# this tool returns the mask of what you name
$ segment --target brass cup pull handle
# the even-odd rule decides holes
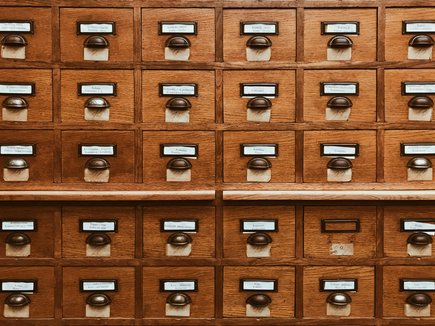
[[[432,236],[422,232],[416,232],[418,233],[413,233],[408,237],[407,242],[407,243],[418,246],[425,246],[431,244],[432,244],[433,241]]]
[[[181,247],[189,244],[193,241],[190,235],[187,234],[182,232],[178,232],[180,233],[174,233],[169,236],[167,240],[167,243],[173,246]]]
[[[423,35],[417,35],[410,39],[409,44],[409,46],[419,48],[427,48],[433,46],[435,43],[432,37],[431,36],[422,34]]]
[[[12,293],[5,298],[5,304],[11,307],[23,307],[31,303],[31,301],[29,297],[24,294],[20,293]]]
[[[268,295],[264,294],[255,294],[253,295],[252,295],[246,299],[246,303],[254,307],[260,308],[264,308],[271,304],[272,300]]]
[[[406,302],[407,303],[416,307],[424,307],[432,303],[432,297],[424,293],[414,293],[407,297]]]
[[[185,98],[181,97],[176,97],[169,99],[168,102],[167,101],[166,106],[167,109],[176,110],[187,110],[191,108],[192,106],[189,100]]]
[[[5,166],[4,167],[8,169],[25,169],[29,167],[29,166],[26,160],[21,158],[11,158],[5,162]]]
[[[268,99],[264,97],[257,97],[250,99],[247,104],[248,109],[262,110],[266,110],[268,109],[272,106],[272,102]]]
[[[432,164],[430,160],[424,157],[417,157],[410,159],[407,164],[407,167],[413,169],[427,169],[432,167]]]
[[[270,244],[271,242],[272,244],[272,240],[271,236],[266,233],[258,232],[257,232],[250,235],[247,240],[247,243],[254,246],[265,246]]]
[[[26,40],[23,36],[14,34],[8,34],[2,39],[1,44],[5,46],[22,47],[27,45],[28,44]]]
[[[349,48],[353,46],[353,43],[351,39],[347,37],[342,35],[338,35],[331,38],[328,42],[328,46],[329,48],[338,49],[344,49]]]
[[[89,235],[86,240],[86,243],[92,246],[98,247],[99,246],[103,246],[107,245],[111,243],[111,237],[104,233],[93,233]]]
[[[97,35],[91,35],[93,36],[89,36],[84,42],[84,47],[89,48],[101,49],[108,48],[109,46],[109,42],[105,37]]]
[[[92,170],[97,170],[106,169],[110,168],[110,163],[106,160],[102,158],[91,158],[86,162],[85,167]]]
[[[331,293],[327,298],[327,303],[337,306],[345,306],[351,303],[352,301],[351,297],[346,293],[337,292],[335,293]]]
[[[174,49],[185,49],[190,48],[191,44],[189,40],[186,38],[182,36],[172,36],[166,40],[165,46]]]
[[[110,107],[110,103],[104,98],[100,97],[91,97],[93,98],[89,98],[85,103],[84,107],[91,109],[106,109]]]
[[[327,164],[327,168],[337,170],[342,170],[352,168],[352,163],[349,159],[341,157],[336,157],[338,158],[332,158]]]
[[[2,103],[2,107],[9,109],[14,109],[19,110],[28,108],[28,104],[26,100],[24,98],[18,97],[7,97]]]
[[[268,48],[272,46],[272,42],[268,37],[264,36],[251,36],[253,37],[249,38],[246,44],[247,47],[254,49],[263,50]]]
[[[408,107],[415,109],[429,109],[433,107],[434,106],[434,102],[433,101],[430,97],[424,96],[416,96],[412,98],[411,98],[408,103]]]
[[[25,233],[21,233],[15,232],[16,233],[11,233],[6,237],[5,242],[10,245],[15,246],[23,246],[31,243],[31,238],[27,235]]]
[[[348,109],[352,107],[353,105],[352,101],[348,98],[346,97],[338,96],[330,99],[327,104],[327,107],[334,109]]]
[[[253,158],[249,160],[247,165],[248,169],[263,170],[265,170],[271,168],[272,166],[271,162],[265,158]]]
[[[167,164],[167,169],[176,170],[187,170],[192,168],[192,165],[189,160],[182,158],[172,158]]]
[[[89,305],[96,307],[101,307],[109,305],[112,301],[111,301],[110,297],[103,293],[93,293],[86,298],[86,303]]]
[[[167,303],[173,306],[182,307],[187,305],[191,303],[192,301],[191,299],[187,294],[183,293],[173,293],[167,297],[166,302]]]

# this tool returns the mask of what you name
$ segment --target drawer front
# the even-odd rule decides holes
[[[224,267],[224,287],[223,292],[224,309],[223,313],[225,317],[275,317],[290,318],[294,316],[294,298],[295,276],[293,267]],[[263,303],[262,307],[258,303]]]
[[[223,42],[224,52],[224,61],[295,61],[296,35],[296,10],[288,9],[273,10],[267,9],[250,9],[246,10],[234,9],[224,10],[223,24],[224,28]]]
[[[63,267],[63,318],[70,318],[134,318],[135,296],[135,278],[134,268],[130,267]],[[99,306],[95,303],[107,303],[103,306]]]
[[[384,254],[388,257],[417,257],[428,257],[435,256],[435,252],[432,243],[433,233],[435,230],[435,206],[386,206],[384,209]]]
[[[309,131],[304,133],[304,182],[376,182],[376,131]],[[345,160],[336,158],[341,158],[344,156]]]
[[[144,314],[145,318],[213,318],[215,313],[214,301],[215,293],[214,267],[144,267],[143,272]]]
[[[0,133],[0,154],[2,165],[3,176],[0,180],[0,183],[16,184],[39,183],[53,183],[54,157],[54,136],[52,131],[40,130],[34,131],[12,130],[2,130]]]
[[[385,47],[386,51],[385,55],[387,61],[423,60],[432,59],[432,51],[433,45],[429,44],[434,38],[434,24],[435,8],[427,8],[421,7],[419,8],[390,8],[386,9],[385,42]]]
[[[324,318],[339,317],[374,317],[374,269],[371,267],[352,267],[336,266],[330,267],[322,266],[320,267],[306,267],[304,270],[304,279],[303,283],[304,291],[303,305],[304,317]],[[345,303],[349,302],[345,305],[340,306],[336,303]]]
[[[66,258],[88,257],[93,258],[134,258],[135,228],[135,212],[133,207],[100,207],[96,206],[88,207],[67,206],[62,208],[62,256]]]
[[[435,131],[429,130],[388,130],[385,132],[384,159],[384,176],[386,182],[408,182],[406,181],[418,182],[422,181],[427,182],[433,182],[431,162],[435,159]]]
[[[215,177],[215,137],[214,132],[199,132],[195,131],[189,132],[178,131],[160,132],[161,131],[153,132],[143,132],[143,150],[144,164],[143,177],[145,183],[177,183],[181,185],[186,184],[210,184],[214,183]]]
[[[199,62],[215,61],[215,14],[214,9],[196,9],[191,8],[187,9],[171,8],[147,8],[142,10],[142,61],[156,61],[167,60]]]
[[[59,209],[55,207],[37,206],[2,206],[0,216],[0,258],[48,258],[53,257],[54,251],[54,228],[55,218],[60,215]]]
[[[88,123],[108,122],[131,123],[134,121],[134,84],[133,71],[129,70],[63,70],[61,73],[61,90],[62,122],[71,123],[90,122]]]
[[[2,110],[1,121],[6,122],[52,122],[52,71],[47,69],[36,70],[26,69],[1,70],[0,85],[0,101],[2,104]]]
[[[51,62],[52,56],[52,12],[50,8],[8,7],[1,10],[0,17],[0,24],[3,24],[0,34],[2,44],[6,43],[11,45],[2,48],[0,57],[0,61],[6,61],[18,60]],[[18,23],[13,25],[8,23]]]
[[[295,139],[294,132],[290,131],[285,133],[269,131],[249,132],[224,132],[224,182],[295,182],[295,176],[294,167],[295,165]]]
[[[173,257],[198,258],[215,257],[215,211],[214,207],[189,207],[182,206],[178,207],[144,207],[144,256],[156,258]]]
[[[305,10],[304,21],[304,60],[310,62],[321,61],[376,61],[377,37],[377,14],[375,9],[310,9]]]
[[[62,131],[62,182],[115,183],[130,183],[134,182],[134,131]]]
[[[295,122],[295,70],[276,70],[272,71],[268,70],[251,70],[249,71],[224,71],[224,122],[229,123],[252,122]]]
[[[434,70],[428,69],[410,69],[406,70],[385,70],[385,89],[389,90],[385,94],[385,113],[387,122],[429,122],[433,120],[433,102],[435,99],[435,79],[433,76]]]
[[[37,267],[0,267],[0,280],[1,284],[0,299],[4,304],[2,304],[0,319],[14,319],[19,318],[23,320],[30,318],[54,318],[54,286],[55,282],[54,271],[52,267],[39,266]],[[28,303],[20,307],[15,306],[17,302]]]
[[[61,61],[101,61],[118,62],[133,61],[133,9],[106,8],[102,9],[94,8],[60,8],[60,27]]]
[[[304,121],[343,121],[372,122],[376,121],[376,70],[306,70],[304,74]]]
[[[304,206],[304,257],[309,258],[374,258],[376,251],[376,208],[368,206]]]
[[[187,124],[214,123],[215,119],[215,71],[185,71],[147,70],[142,72],[142,106],[143,122],[150,123],[180,123]]]
[[[383,317],[418,318],[423,317],[430,318],[434,318],[435,314],[433,308],[433,304],[427,304],[435,299],[434,290],[435,279],[434,281],[435,270],[435,266],[385,266],[383,270],[384,277],[383,284]],[[420,307],[415,305],[416,302],[420,303]]]
[[[295,236],[295,212],[293,206],[226,206],[224,209],[224,256],[227,258],[252,258],[256,257],[285,258],[290,258],[294,257]]]

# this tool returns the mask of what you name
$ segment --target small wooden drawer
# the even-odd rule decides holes
[[[374,316],[374,267],[352,266],[320,266],[318,267],[308,267],[304,268],[303,292],[303,307],[304,317],[317,318],[370,317]]]
[[[176,70],[145,70],[142,74],[142,121],[148,123],[177,123],[190,124],[211,123],[215,122],[215,71],[195,70],[186,71]]]
[[[60,8],[60,34],[61,56],[61,61],[81,61],[114,62],[120,62],[133,61],[133,9],[107,8]]]
[[[259,70],[239,71],[235,71],[224,71],[224,119],[225,123],[255,122],[295,122],[295,70]]]
[[[376,207],[366,206],[304,206],[304,257],[309,258],[374,258],[376,253]]]
[[[431,257],[435,256],[435,250],[432,243],[435,230],[435,206],[384,206],[384,254],[388,257]]]
[[[327,61],[376,61],[377,41],[377,14],[376,9],[309,9],[305,10],[304,19],[304,57],[306,62]]]
[[[284,132],[274,131],[245,131],[243,132],[224,132],[224,182],[270,182],[274,183],[283,182],[295,182],[295,135],[293,131]]]
[[[55,207],[43,206],[2,206],[0,214],[0,258],[17,258],[21,259],[28,258],[51,258],[54,254],[54,223],[56,216],[60,216],[60,210]]]
[[[143,156],[144,160],[143,167],[143,178],[145,183],[169,183],[182,185],[187,184],[214,184],[215,178],[215,137],[214,132],[198,131],[171,131],[167,132],[161,131],[145,131],[143,134]]]
[[[10,60],[38,61],[51,62],[52,58],[52,12],[50,8],[26,7],[3,7],[0,13],[0,36],[1,46],[0,61]]]
[[[422,60],[432,60],[433,48],[435,37],[435,8],[430,8],[421,7],[417,8],[386,8],[385,39],[385,55],[387,61]]]
[[[135,230],[135,211],[133,207],[108,206],[99,207],[99,206],[86,207],[76,206],[67,206],[62,208],[62,256],[66,258],[88,257],[93,258],[134,258]]]
[[[62,70],[61,75],[61,110],[62,122],[67,123],[76,123],[83,122],[96,123],[100,122],[132,123],[134,120],[134,79],[132,70]]]
[[[144,318],[178,318],[213,318],[215,314],[215,290],[214,267],[145,267],[143,270]]]
[[[435,300],[435,296],[434,292],[435,288],[435,266],[385,266],[383,269],[383,317],[416,318],[421,318],[422,322],[426,318],[435,318],[435,313],[432,301]]]
[[[293,267],[224,267],[224,278],[223,299],[224,307],[223,311],[224,317],[273,317],[290,318],[294,317],[294,307],[295,275]]]
[[[144,8],[142,11],[142,61],[159,61],[164,60],[177,61],[206,62],[215,61],[215,14],[214,9],[184,8]]]
[[[224,33],[223,37],[224,57],[224,61],[275,61],[279,62],[288,61],[295,61],[296,51],[296,10],[292,9],[279,9],[275,10],[265,9],[230,9],[224,10],[223,19]]]
[[[0,130],[0,155],[2,167],[2,176],[0,183],[4,183],[22,185],[29,183],[37,183],[41,184],[48,183],[53,183],[54,170],[54,136],[52,131],[44,130]]]
[[[144,257],[161,258],[177,257],[196,258],[200,258],[215,257],[215,208],[202,206],[181,206],[177,207],[144,207]]]
[[[293,258],[295,254],[294,250],[295,242],[295,211],[293,206],[226,206],[224,209],[224,258],[257,258],[261,257],[280,258]]]
[[[64,318],[134,318],[135,314],[135,272],[133,267],[63,267],[63,300],[62,305]]]
[[[134,176],[134,131],[62,131],[62,182],[115,183],[132,183],[135,181]]]
[[[388,90],[385,94],[385,114],[387,122],[429,122],[433,120],[433,109],[435,97],[435,79],[433,76],[435,70],[431,69],[404,69],[400,70],[385,70],[385,89]]]
[[[370,122],[376,121],[376,70],[306,70],[304,73],[304,121],[331,121]]]
[[[26,319],[41,318],[54,318],[54,286],[55,282],[54,271],[52,267],[38,266],[21,266],[19,267],[0,267],[0,299],[2,303],[1,307],[0,319],[2,320],[19,318],[24,324]]]
[[[386,182],[405,182],[409,181],[416,182],[433,182],[432,161],[435,162],[435,131],[431,130],[387,130],[385,133],[384,158],[384,177]]]
[[[372,131],[308,131],[304,133],[304,182],[376,182],[376,131]]]
[[[34,69],[4,69],[0,71],[0,100],[2,109],[1,118],[1,122],[52,122],[52,71],[47,69],[36,70]]]

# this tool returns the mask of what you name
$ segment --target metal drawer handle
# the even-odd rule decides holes
[[[432,37],[428,35],[417,35],[412,38],[411,38],[409,42],[409,46],[413,47],[422,48],[427,48],[433,46],[435,43]]]
[[[13,158],[6,161],[5,168],[10,169],[23,169],[28,168],[28,164],[26,160],[21,158]]]
[[[25,38],[20,35],[10,34],[8,35],[7,35],[2,39],[1,43],[6,46],[21,47],[25,46],[28,44]]]
[[[167,168],[173,170],[187,170],[192,168],[192,165],[189,160],[182,158],[172,158],[167,164]]]
[[[270,108],[272,106],[272,102],[268,99],[264,97],[257,97],[250,99],[247,104],[247,107],[250,109],[262,110],[266,110]]]
[[[345,306],[351,303],[352,301],[351,297],[347,294],[346,293],[342,293],[336,292],[338,293],[331,293],[327,298],[327,302],[330,304],[337,306]]]
[[[418,307],[424,307],[432,303],[432,298],[428,295],[424,293],[416,293],[411,295],[406,299],[406,303]]]
[[[169,236],[167,240],[167,243],[173,246],[181,247],[189,244],[193,242],[192,238],[188,234],[180,232],[181,233],[174,233]]]
[[[419,233],[414,233],[409,236],[407,240],[407,243],[414,245],[421,246],[425,246],[431,244],[432,244],[433,241],[432,236],[422,232],[417,232]]]
[[[248,237],[247,241],[250,245],[257,246],[265,246],[271,243],[272,243],[272,238],[266,233],[257,232],[252,234]]]
[[[254,307],[261,308],[267,307],[267,306],[271,304],[272,300],[268,295],[264,294],[254,294],[247,298],[246,303]]]
[[[334,109],[348,109],[352,107],[353,105],[352,101],[349,98],[345,97],[334,97],[330,99],[327,104],[327,107]]]
[[[430,160],[424,157],[416,157],[411,159],[410,159],[407,164],[408,169],[409,168],[416,169],[427,169],[432,167],[432,164]]]
[[[341,157],[337,157],[330,160],[327,164],[327,168],[338,170],[340,170],[352,168],[352,163],[349,159]]]
[[[14,246],[23,246],[31,243],[31,238],[27,235],[23,233],[11,233],[6,237],[5,242],[8,244]]]
[[[111,238],[107,234],[101,233],[93,233],[89,235],[86,240],[86,243],[92,246],[103,246],[107,245],[111,243]]]
[[[108,305],[112,302],[111,301],[110,297],[103,293],[96,293],[89,295],[86,300],[86,303],[89,305],[96,307],[100,307]]]
[[[424,96],[416,96],[411,99],[410,99],[408,103],[408,107],[410,107],[414,109],[429,109],[433,107],[434,106],[434,102],[433,101],[430,97]]]
[[[264,170],[268,169],[272,167],[272,165],[270,161],[264,158],[253,158],[249,160],[247,165],[248,169]]]
[[[91,35],[93,36],[89,36],[84,42],[84,46],[87,48],[100,48],[100,49],[109,47],[109,42],[105,37],[96,35]]]
[[[28,103],[27,102],[24,98],[18,97],[8,97],[2,102],[2,106],[5,108],[10,109],[25,109],[28,107]]]
[[[173,306],[177,306],[180,307],[185,306],[191,303],[192,301],[190,297],[186,294],[182,293],[173,293],[167,297],[166,302],[167,303]]]
[[[353,43],[351,39],[345,36],[339,35],[341,36],[335,36],[330,39],[328,43],[328,47],[335,49],[344,49],[352,47]]]
[[[12,294],[11,294],[5,298],[5,304],[11,307],[23,307],[31,303],[31,301],[29,297],[24,294],[18,293],[14,293]]]
[[[190,101],[185,98],[181,97],[174,97],[176,98],[171,98],[166,104],[166,108],[173,110],[186,110],[190,108],[191,108],[192,105],[191,105]]]
[[[186,49],[190,47],[191,45],[190,41],[186,38],[181,36],[174,36],[167,39],[167,40],[165,44],[166,47],[177,49]]]
[[[268,38],[265,36],[251,36],[253,37],[249,38],[246,44],[247,47],[254,49],[266,49],[272,46],[272,41]]]
[[[86,101],[84,106],[87,108],[96,109],[106,109],[110,107],[110,103],[105,99],[100,97],[93,97],[91,98],[90,98]]]
[[[106,169],[110,168],[110,163],[106,160],[102,158],[91,158],[85,163],[86,168],[95,170],[102,169]]]

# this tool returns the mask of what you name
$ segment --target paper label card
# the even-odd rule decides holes
[[[27,155],[35,155],[36,153],[36,146],[32,144],[33,145],[14,145],[10,144],[12,145],[0,145],[0,155],[18,155],[22,156]]]
[[[0,280],[1,288],[1,292],[37,292],[37,280]]]
[[[268,156],[277,157],[278,155],[278,148],[279,148],[278,144],[241,144],[240,147],[241,156]]]
[[[198,96],[198,85],[196,84],[174,84],[160,83],[159,86],[159,96]]]
[[[320,85],[320,95],[324,96],[325,95],[358,95],[359,93],[359,83],[357,82],[321,82]]]
[[[240,86],[240,96],[243,97],[268,96],[277,97],[278,95],[278,91],[279,85],[276,83],[241,83]]]
[[[435,280],[433,279],[400,279],[400,291],[435,291]]]
[[[196,35],[197,33],[197,23],[195,22],[160,22],[158,23],[159,27],[159,34],[162,35],[175,35],[179,34],[190,35]]]
[[[359,144],[321,144],[320,147],[320,154],[321,156],[342,157],[354,157],[359,155]]]
[[[118,289],[118,281],[116,280],[80,280],[80,291],[82,292],[105,291],[117,291]]]
[[[271,291],[275,292],[278,291],[278,280],[274,279],[241,279],[240,282],[240,291]]]
[[[110,34],[115,35],[116,33],[116,23],[114,22],[77,22],[77,34]]]
[[[278,231],[278,220],[274,219],[270,220],[260,220],[242,219],[244,220],[240,220],[240,228],[241,232],[249,232],[266,231],[270,231],[274,232]]]
[[[247,22],[240,22],[240,35],[278,35],[279,33],[279,22],[272,21],[270,22],[251,22],[245,21]]]
[[[435,20],[418,20],[416,21],[402,21],[402,34],[407,34],[426,33],[435,33]]]
[[[320,290],[321,292],[326,291],[357,291],[358,286],[357,281],[357,279],[321,279],[320,282]]]
[[[79,155],[84,156],[116,156],[117,150],[117,146],[115,145],[107,145],[87,144],[79,144]]]
[[[401,143],[401,154],[402,156],[411,155],[411,156],[416,155],[435,155],[435,143]]]
[[[1,230],[2,231],[35,231],[37,226],[37,221],[35,220],[2,220],[0,224]]]
[[[8,82],[0,82],[0,95],[35,95],[36,90],[35,88],[35,84],[33,83],[28,83]]]
[[[401,89],[402,95],[408,95],[427,94],[435,94],[435,82],[402,82],[401,85]]]
[[[186,279],[187,280],[181,279],[183,280],[160,280],[160,290],[161,292],[166,291],[197,291],[198,289],[198,281],[195,279],[190,279],[192,280]]]
[[[418,231],[425,231],[434,232],[435,230],[435,219],[431,219],[427,218],[429,219],[401,219],[401,230],[402,232],[411,231],[409,232]]]
[[[198,220],[161,220],[160,223],[160,228],[162,232],[166,232],[164,231],[170,232],[174,231],[187,232],[197,232],[198,230]]]
[[[117,232],[118,228],[118,221],[116,220],[81,220],[79,221],[80,225],[80,231],[83,232]]]
[[[160,153],[162,157],[167,156],[193,157],[198,157],[198,145],[192,144],[161,144],[160,147]]]
[[[12,33],[16,32],[21,33],[33,33],[34,29],[34,25],[33,21],[24,21],[19,20],[15,21],[9,21],[1,20],[0,23],[0,33]]]
[[[332,34],[337,35],[337,34],[358,35],[360,32],[360,23],[358,22],[340,22],[337,21],[333,22],[321,22],[321,34],[324,35]]]
[[[85,82],[87,83],[78,83],[78,95],[80,96],[91,95],[111,95],[116,96],[117,92],[117,84],[115,83],[110,82],[98,83],[91,83]]]

